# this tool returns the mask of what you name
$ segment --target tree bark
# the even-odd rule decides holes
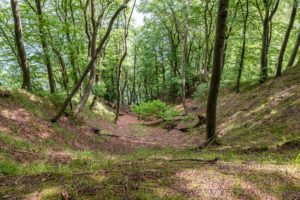
[[[22,27],[21,16],[19,7],[18,0],[11,0],[11,5],[14,21],[15,29],[15,40],[18,52],[19,59],[20,61],[20,66],[22,70],[22,74],[23,78],[22,88],[28,90],[26,91],[31,91],[30,68],[29,70],[29,68],[27,60],[26,52],[25,50],[23,38]]]
[[[276,76],[278,77],[281,76],[283,60],[285,52],[288,42],[290,35],[291,32],[293,27],[297,12],[298,4],[298,0],[294,0],[294,3],[290,19],[288,27],[282,45],[280,53],[278,60]]]
[[[92,33],[90,34],[89,41],[89,57],[92,58],[96,56],[96,45],[98,34],[98,30],[100,25],[100,21],[96,21],[96,9],[95,0],[92,0],[90,1],[91,5],[91,13],[92,29]],[[84,92],[76,109],[74,113],[74,115],[75,119],[78,115],[83,109],[86,104],[92,90],[95,79],[96,73],[96,60],[93,61],[92,66],[90,73],[88,82],[84,90]],[[104,12],[105,12],[105,10],[101,11]],[[103,12],[102,15],[103,17]],[[101,19],[100,17],[99,20]]]
[[[239,66],[237,79],[236,92],[239,93],[240,91],[240,84],[242,73],[244,66],[244,62],[246,46],[246,41],[247,25],[249,13],[249,0],[246,0],[246,13],[242,15],[244,15],[243,32],[243,40],[241,56],[240,60],[240,64]],[[243,4],[242,6],[241,4],[243,13],[244,13],[243,8]],[[240,4],[240,1],[239,2]]]
[[[107,29],[105,34],[102,39],[97,49],[96,50],[95,56],[92,58],[86,67],[79,80],[73,89],[68,97],[67,97],[57,115],[53,117],[50,121],[53,123],[57,122],[63,114],[65,111],[69,103],[80,88],[85,78],[90,71],[93,66],[93,64],[101,52],[106,42],[109,37],[113,27],[113,25],[117,17],[123,9],[125,9],[129,0],[125,0],[123,4],[117,10],[112,17],[110,21]]]
[[[129,34],[129,29],[130,23],[136,3],[136,0],[134,0],[134,3],[130,14],[128,20],[127,19],[126,12],[124,12],[124,47],[123,54],[121,58],[120,62],[117,69],[116,90],[117,96],[117,105],[116,110],[115,117],[114,121],[117,122],[119,118],[121,102],[121,94],[120,81],[122,70],[122,66],[125,59],[127,55],[128,51],[127,43],[127,39]]]
[[[272,29],[271,24],[272,26],[272,20],[278,8],[280,1],[281,0],[265,0],[263,1],[263,5],[265,12],[263,16],[262,10],[259,5],[258,0],[256,0],[256,5],[259,12],[259,14],[263,23],[263,32],[262,41],[261,60],[261,64],[260,83],[264,83],[268,77],[268,56],[269,48],[271,41],[272,33]]]
[[[220,83],[222,70],[222,57],[224,49],[225,35],[227,18],[228,14],[229,0],[219,0],[219,6],[217,20],[216,29],[216,33],[213,62],[212,75],[211,79],[208,99],[207,108],[207,139],[208,141],[212,141],[215,139],[216,135],[216,113],[217,101]]]
[[[35,0],[36,8],[36,12],[38,19],[38,27],[40,38],[41,43],[44,55],[44,61],[47,67],[48,77],[49,82],[50,90],[51,93],[55,93],[55,82],[53,73],[53,69],[51,61],[50,54],[48,46],[46,39],[45,23],[44,21],[41,3],[40,0]]]
[[[289,62],[287,66],[287,68],[292,67],[294,64],[299,48],[300,44],[300,30],[299,28],[296,41],[293,49],[292,54],[289,60]]]
[[[184,108],[185,112],[186,110],[186,103],[185,105],[186,97],[186,72],[188,59],[187,58],[187,45],[188,39],[189,23],[188,19],[189,11],[189,0],[185,0],[184,3],[184,27],[182,43],[182,67],[181,71],[182,81],[182,104]]]

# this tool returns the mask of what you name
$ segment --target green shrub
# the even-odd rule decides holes
[[[172,107],[168,107],[170,108],[168,109],[164,112],[162,112],[160,113],[160,117],[165,120],[165,121],[170,123],[173,122],[174,118],[179,115],[179,112],[175,109],[177,108]]]
[[[208,93],[209,89],[208,83],[202,83],[204,84],[200,84],[197,88],[194,94],[193,95],[193,96],[195,99],[200,100],[206,97]]]
[[[143,102],[139,105],[138,105],[133,108],[133,112],[138,113],[141,117],[146,118],[154,117],[157,118],[159,117],[161,112],[165,112],[168,108],[167,104],[159,100],[156,100],[148,102]]]
[[[93,88],[93,94],[98,97],[101,98],[103,98],[107,90],[106,86],[104,82],[100,82],[96,84]]]
[[[179,114],[176,108],[167,105],[166,103],[159,100],[153,100],[155,101],[146,102],[140,103],[142,104],[135,106],[132,111],[140,115],[140,117],[145,118],[143,119],[155,118],[159,118],[163,119],[168,122],[169,122],[173,121],[174,117],[175,117]]]
[[[64,93],[57,93],[51,94],[49,93],[46,95],[49,100],[54,106],[59,107],[62,105],[66,98],[66,94]]]

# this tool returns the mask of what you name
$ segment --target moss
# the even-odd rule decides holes
[[[10,133],[2,132],[0,130],[0,141],[1,141],[5,144],[10,146],[16,149],[27,150],[33,150],[37,148],[31,143],[15,136]]]
[[[19,168],[17,164],[11,162],[5,161],[0,161],[0,174],[7,175],[16,175],[18,172]]]

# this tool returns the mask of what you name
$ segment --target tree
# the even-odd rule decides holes
[[[101,41],[95,52],[95,56],[91,58],[91,59],[86,67],[79,80],[71,92],[65,100],[60,110],[59,111],[50,121],[53,123],[57,122],[63,114],[65,111],[68,105],[71,101],[74,96],[80,88],[83,82],[87,75],[93,67],[94,65],[95,60],[97,59],[103,49],[104,46],[111,32],[115,21],[118,16],[122,11],[122,10],[126,8],[129,0],[125,0],[123,4],[118,8],[111,18],[108,26],[106,32],[101,40]]]
[[[240,91],[240,84],[242,73],[244,66],[245,53],[246,47],[246,41],[247,25],[249,13],[249,0],[246,0],[246,12],[245,12],[242,4],[240,0],[239,3],[241,6],[243,14],[243,36],[242,49],[240,61],[238,72],[237,80],[236,91],[238,94]]]
[[[25,50],[23,38],[22,27],[21,17],[20,10],[18,2],[18,0],[11,0],[11,6],[14,20],[15,28],[15,40],[18,51],[18,54],[22,71],[23,75],[23,81],[22,88],[27,90],[29,91],[31,90],[30,71],[27,60],[26,52]]]
[[[217,101],[222,70],[222,57],[224,49],[225,35],[227,18],[228,14],[229,0],[219,0],[219,6],[217,18],[216,23],[216,31],[215,42],[213,62],[212,75],[210,83],[209,93],[207,107],[207,140],[210,142],[214,141],[216,134],[216,111]]]
[[[87,0],[84,8],[85,24],[85,29],[88,40],[89,45],[88,46],[88,55],[90,60],[94,57],[96,56],[96,46],[99,28],[100,28],[102,21],[102,19],[107,9],[111,3],[112,2],[108,2],[106,5],[102,5],[102,9],[101,13],[97,18],[96,13],[96,1],[94,0]],[[96,58],[92,64],[92,67],[90,73],[88,82],[84,90],[84,92],[77,107],[75,111],[74,116],[75,117],[80,113],[86,104],[92,90],[96,75]],[[89,26],[87,18],[87,9],[89,5],[90,1],[91,15],[92,32],[89,31]]]
[[[184,6],[183,10],[184,14],[184,25],[182,37],[183,37],[182,42],[182,71],[181,69],[182,77],[182,103],[185,110],[186,110],[186,104],[185,106],[186,96],[186,79],[187,61],[188,63],[187,56],[188,50],[187,48],[189,28],[188,26],[189,20],[189,0],[185,0],[184,2]]]
[[[292,54],[291,55],[287,66],[288,68],[293,66],[298,52],[300,44],[300,30],[299,28],[296,41],[294,47],[292,51]]]
[[[48,46],[48,43],[46,39],[47,35],[46,36],[46,31],[44,18],[41,4],[40,0],[35,0],[36,8],[35,12],[37,16],[38,20],[38,26],[40,39],[43,50],[44,56],[44,61],[47,67],[49,84],[51,93],[55,93],[56,89],[55,88],[55,82],[54,77],[52,64],[51,60],[50,53]]]
[[[117,77],[116,81],[117,99],[117,104],[115,118],[115,122],[117,122],[119,117],[120,108],[121,104],[121,94],[120,81],[122,70],[122,65],[127,55],[128,51],[127,40],[129,33],[129,29],[130,23],[133,13],[136,4],[136,0],[134,0],[133,8],[132,9],[128,18],[127,20],[126,8],[124,12],[124,39],[123,37],[124,43],[123,50],[123,54],[120,60],[119,64],[117,68]]]
[[[297,12],[298,6],[298,0],[294,0],[293,6],[292,10],[288,27],[285,35],[284,40],[282,44],[281,49],[279,56],[277,65],[277,69],[276,76],[281,76],[283,60],[286,49],[290,35],[291,32],[293,27]]]
[[[269,47],[271,42],[272,32],[272,20],[278,8],[280,0],[262,0],[262,9],[259,0],[256,0],[256,5],[259,12],[260,17],[262,21],[263,25],[262,45],[261,52],[261,68],[260,79],[260,83],[264,83],[268,77],[268,59]],[[265,13],[263,15],[263,8]]]

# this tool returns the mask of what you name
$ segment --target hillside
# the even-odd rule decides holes
[[[70,121],[65,115],[57,124],[50,124],[49,119],[54,113],[60,103],[58,96],[36,96],[20,90],[9,91],[1,90],[0,101],[0,199],[171,199],[298,199],[300,195],[300,122],[300,74],[299,65],[286,71],[282,77],[269,80],[263,85],[246,85],[239,94],[232,93],[230,89],[224,88],[219,99],[218,112],[218,130],[221,146],[214,146],[198,151],[194,149],[203,142],[205,137],[205,126],[190,130],[186,133],[174,129],[168,130],[161,127],[146,126],[131,113],[125,114],[117,124],[112,123],[113,114],[99,102],[94,111],[86,109],[80,120]],[[204,103],[200,103],[197,108],[202,116],[205,112]],[[100,134],[95,134],[94,128],[100,129]],[[189,106],[195,106],[194,100]],[[213,161],[217,157],[218,161]]]

